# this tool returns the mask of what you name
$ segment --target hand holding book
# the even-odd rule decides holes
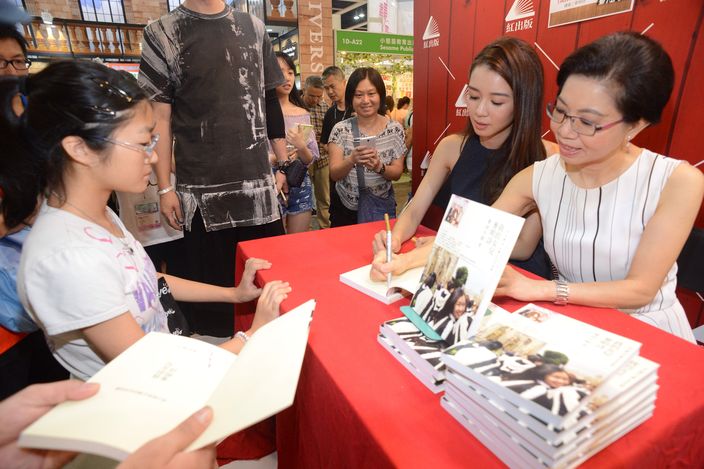
[[[0,403],[0,420],[3,429],[0,446],[0,464],[4,467],[6,463],[18,467],[28,466],[61,467],[73,459],[78,454],[70,452],[48,451],[27,451],[18,447],[17,440],[22,430],[46,413],[62,402],[83,400],[93,396],[101,387],[95,383],[83,383],[77,380],[69,380],[37,385],[26,388]],[[155,466],[164,467],[209,467],[215,462],[215,446],[211,445],[196,451],[183,452],[205,430],[212,421],[213,413],[209,407],[205,407],[189,417],[169,432],[148,442],[126,459],[119,467],[123,468]]]

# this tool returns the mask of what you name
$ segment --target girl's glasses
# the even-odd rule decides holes
[[[121,141],[116,140],[109,138],[95,138],[98,140],[106,142],[140,152],[144,152],[146,155],[145,159],[145,163],[149,163],[150,160],[159,139],[159,134],[155,132],[152,136],[149,144],[145,145],[137,144]]]

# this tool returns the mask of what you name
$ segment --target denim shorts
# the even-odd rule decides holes
[[[284,215],[289,214],[294,215],[308,211],[312,211],[313,206],[312,191],[312,186],[309,175],[307,173],[301,186],[302,187],[294,188],[289,188],[288,199],[288,203],[286,207],[281,207]]]

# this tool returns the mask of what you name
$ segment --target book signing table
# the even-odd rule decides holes
[[[275,417],[275,448],[272,435],[271,450],[276,449],[280,468],[404,468],[503,467],[502,463],[440,406],[440,394],[433,394],[376,342],[381,322],[403,315],[398,309],[410,301],[405,299],[388,306],[339,282],[339,274],[370,263],[373,234],[383,229],[383,221],[238,243],[237,254],[238,279],[247,258],[256,257],[272,261],[272,269],[258,272],[257,279],[259,285],[271,280],[289,281],[293,289],[281,310],[287,311],[312,298],[317,302],[294,405]],[[562,307],[547,303],[537,303],[558,312],[643,343],[639,355],[660,364],[656,407],[653,417],[587,461],[584,467],[704,467],[704,350],[617,311],[571,305]],[[226,458],[233,445],[262,445],[261,439],[247,437],[248,430],[222,443],[218,449],[219,457]],[[248,312],[240,308],[236,317],[238,331],[251,322],[252,307]],[[495,297],[494,302],[512,312],[524,303]],[[418,235],[431,234],[429,230],[421,230]]]

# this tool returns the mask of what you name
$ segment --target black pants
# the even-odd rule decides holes
[[[180,252],[167,262],[167,273],[190,280],[227,287],[235,286],[235,255],[238,242],[285,234],[281,219],[264,225],[232,228],[215,231],[206,232],[200,211],[196,210],[190,231],[184,231],[184,237],[180,242]],[[179,306],[184,314],[193,333],[219,337],[233,336],[234,331],[234,310],[232,304],[222,303],[190,303],[178,302]]]
[[[46,342],[43,332],[39,330],[31,333],[0,355],[0,400],[4,399],[26,387],[32,384],[57,381],[69,378],[69,374],[54,358]]]
[[[331,227],[337,227],[353,225],[357,224],[357,211],[349,209],[343,204],[339,195],[336,190],[335,183],[331,183],[330,192],[330,206],[329,210]]]

